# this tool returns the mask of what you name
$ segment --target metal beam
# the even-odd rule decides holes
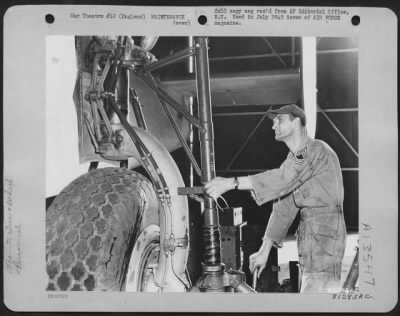
[[[166,57],[148,65],[143,67],[143,71],[145,72],[149,72],[166,66],[172,64],[176,63],[182,60],[194,55],[193,47],[192,47],[185,49],[174,54],[170,56]]]
[[[159,98],[159,101],[177,136],[190,161],[196,172],[200,177],[201,175],[201,171],[195,158],[191,150],[185,140],[180,130],[178,125],[175,120],[166,102],[163,98]],[[147,77],[154,86],[158,86],[153,76],[149,73],[147,73]]]
[[[292,37],[291,40],[291,66],[294,67],[295,65],[295,59],[296,55],[295,48],[295,37]]]
[[[194,128],[192,124],[190,122],[189,127],[189,148],[192,153],[194,152]],[[192,164],[190,165],[189,174],[189,186],[192,187],[194,186],[194,168]],[[195,97],[191,96],[188,101],[190,115],[194,115],[194,98]],[[194,59],[192,65],[194,68]],[[193,43],[193,39],[191,36],[191,40]]]
[[[267,58],[271,58],[276,57],[276,54],[270,53],[268,54],[257,54],[238,56],[216,57],[210,58],[210,62],[219,61],[239,60],[246,59]],[[317,51],[317,55],[322,54],[343,53],[355,53],[359,51],[359,49],[357,48],[351,48],[349,49],[341,49],[321,50]],[[292,52],[283,52],[285,53],[280,53],[280,56],[283,57],[292,56]],[[300,53],[296,51],[295,56],[300,55]]]
[[[260,115],[264,115],[265,113],[265,111],[259,112],[261,111],[256,111],[258,112],[235,112],[219,113],[215,113],[214,112],[213,117],[222,117],[239,116],[249,116]]]
[[[134,89],[130,88],[129,90],[130,94],[129,98],[127,99],[128,103],[128,107],[130,104],[132,108],[133,109],[137,124],[139,127],[145,129],[143,130],[147,130],[147,126],[144,117],[142,109],[137,95]]]
[[[165,99],[160,98],[159,100],[161,105],[171,124],[178,138],[184,149],[194,168],[196,172],[200,177],[201,175],[201,171],[198,165],[196,160],[186,142],[169,108],[164,100]],[[150,75],[148,76],[152,83],[156,85],[154,78]]]
[[[273,47],[268,40],[264,37],[262,37],[262,38],[267,45],[269,46],[271,50],[284,66],[287,67],[287,66],[286,62],[282,59],[280,55]]]
[[[145,74],[141,72],[137,72],[138,76],[151,88],[152,88],[158,97],[163,99],[169,104],[179,113],[195,126],[201,129],[199,120],[191,115],[186,109],[185,107],[180,104],[154,82],[153,82],[147,77],[151,75],[148,71],[146,74]]]
[[[266,112],[262,111],[255,111],[251,112],[231,112],[217,113],[213,113],[213,117],[220,117],[239,116],[247,116],[258,115],[262,115]],[[326,109],[322,110],[318,109],[317,112],[320,113],[323,111],[326,113],[330,113],[330,112],[334,113],[351,112],[358,112],[358,108],[334,108],[330,109]],[[239,105],[242,106],[247,106],[245,105]],[[233,106],[231,105],[230,105],[228,106]],[[216,106],[215,106],[213,107],[218,107]]]
[[[341,53],[354,53],[359,51],[359,49],[357,48],[351,48],[347,49],[339,49],[321,50],[317,51],[317,55],[320,54],[324,54]]]
[[[358,159],[359,158],[359,154],[358,153],[351,144],[341,132],[337,127],[335,124],[324,111],[318,104],[317,107],[318,110],[326,119],[337,133],[346,144],[349,148],[355,155]]]
[[[169,119],[171,124],[187,155],[194,169],[198,175],[199,176],[201,176],[201,171],[194,156],[192,152],[179,129],[178,125],[173,117],[171,112],[164,100],[160,99],[160,102],[166,114]]]
[[[326,113],[331,112],[358,112],[358,108],[335,108],[325,109],[324,107],[323,111]],[[319,109],[317,109],[317,112],[323,112]]]
[[[256,106],[260,107],[263,106],[267,108],[269,108],[272,106],[277,105],[281,105],[279,104],[272,104],[274,105],[268,104],[270,105],[262,104],[250,104],[245,103],[241,104],[217,104],[213,105],[213,108],[217,108],[236,107],[241,107]],[[323,111],[328,113],[329,112],[358,112],[358,107],[339,107],[337,108],[324,108]],[[226,112],[227,114],[230,113],[255,113],[253,112]],[[263,112],[257,112],[263,114],[265,113]],[[224,113],[217,113],[219,114],[226,114]],[[321,112],[318,110],[317,108],[317,112]],[[216,113],[213,114],[215,117]]]
[[[267,116],[267,111],[266,111],[263,116],[248,136],[244,142],[231,160],[228,164],[225,170],[224,174],[232,169],[230,169],[230,168],[237,158],[241,153],[244,149],[252,137],[259,127],[263,122]]]
[[[249,175],[252,174],[264,172],[268,169],[233,169],[229,170],[230,173],[234,173],[249,174]],[[346,172],[359,171],[359,168],[355,168],[357,167],[353,168],[341,168],[341,171]],[[222,175],[227,171],[222,169],[221,169],[217,169],[216,172],[218,175]]]

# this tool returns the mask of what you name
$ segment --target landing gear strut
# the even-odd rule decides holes
[[[221,260],[221,235],[219,224],[218,212],[215,201],[210,197],[204,195],[203,232],[203,252],[202,275],[190,291],[215,292],[222,292],[234,290],[240,292],[254,292],[256,291],[245,283],[245,276],[242,272],[225,271],[225,267]],[[200,125],[201,127],[199,131],[200,135],[201,175],[201,182],[206,183],[215,177],[215,163],[213,126],[212,121],[211,98],[210,92],[208,51],[207,38],[203,37],[198,37],[194,38],[195,46],[196,76],[197,87]]]

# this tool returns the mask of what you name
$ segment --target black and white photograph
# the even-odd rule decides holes
[[[188,37],[79,36],[48,38],[48,90],[52,110],[58,113],[59,119],[47,123],[47,137],[57,143],[62,132],[67,143],[79,147],[79,159],[66,152],[60,162],[58,146],[45,146],[56,155],[46,163],[54,168],[47,175],[46,189],[56,194],[47,197],[46,224],[46,267],[49,280],[47,290],[131,291],[138,292],[249,292],[338,293],[342,291],[357,291],[358,187],[358,49],[356,38],[276,37]],[[76,124],[64,127],[60,120],[76,110]],[[62,188],[51,186],[67,176],[76,178]],[[56,81],[61,81],[64,92],[52,88]],[[69,78],[61,71],[72,65]],[[97,167],[100,161],[114,166]],[[57,48],[65,55],[57,56]]]
[[[384,262],[396,262],[397,237],[397,179],[394,172],[397,160],[396,92],[394,33],[373,26],[378,22],[395,25],[391,11],[355,8],[215,7],[194,8],[68,6],[56,8],[37,8],[28,19],[42,16],[41,24],[24,46],[35,40],[40,48],[31,50],[30,71],[37,78],[33,81],[21,80],[24,90],[12,100],[11,93],[21,78],[14,61],[27,54],[9,40],[27,29],[14,27],[26,8],[13,8],[8,12],[5,30],[5,117],[15,116],[13,121],[5,120],[4,233],[4,262],[6,302],[15,310],[78,311],[245,311],[255,312],[288,311],[330,311],[333,305],[339,311],[386,311],[393,307],[396,267],[383,271]],[[22,289],[23,303],[17,303],[16,288]],[[377,41],[372,50],[369,34]],[[28,262],[32,263],[33,274],[28,273]],[[26,148],[23,158],[17,148]]]

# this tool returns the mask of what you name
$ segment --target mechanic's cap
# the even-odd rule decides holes
[[[299,117],[302,125],[305,126],[306,124],[306,117],[305,113],[301,108],[294,104],[291,104],[283,106],[281,108],[267,111],[267,116],[272,120],[279,114],[290,114],[294,116],[295,117]]]

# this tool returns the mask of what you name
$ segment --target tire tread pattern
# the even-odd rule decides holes
[[[70,183],[55,199],[46,212],[46,252],[48,283],[47,290],[58,290],[65,291],[69,290],[98,291],[110,290],[119,291],[123,288],[127,262],[132,246],[141,228],[139,222],[148,203],[147,198],[155,198],[154,188],[149,180],[135,171],[119,168],[105,168],[91,171]]]

